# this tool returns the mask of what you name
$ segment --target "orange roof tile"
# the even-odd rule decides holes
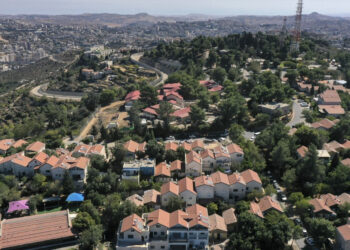
[[[209,222],[210,228],[209,226],[209,231],[213,231],[217,230],[225,232],[227,232],[227,227],[224,218],[220,216],[217,214],[213,214],[209,216]]]
[[[306,155],[308,151],[308,148],[307,147],[303,145],[304,146],[302,146],[297,149],[297,153],[298,153],[300,157],[304,158]]]
[[[244,179],[241,175],[240,173],[234,173],[228,176],[230,186],[231,185],[232,185],[236,183],[241,183],[245,185],[246,185],[246,183]]]
[[[170,166],[170,170],[171,172],[174,171],[178,170],[181,171],[182,162],[179,160],[174,160],[176,161],[171,162]]]
[[[129,152],[136,153],[138,151],[144,152],[145,151],[145,147],[146,143],[145,142],[143,143],[138,143],[134,141],[130,140],[124,144],[124,148]]]
[[[42,152],[39,152],[39,153],[34,156],[36,157],[33,157],[33,160],[36,160],[40,162],[41,163],[45,163],[49,157],[46,153]]]
[[[56,156],[53,155],[51,156],[47,159],[46,164],[48,164],[52,166],[52,167],[56,166],[59,160]]]
[[[314,206],[314,213],[317,213],[321,211],[326,211],[333,214],[334,212],[326,205],[324,200],[315,198],[315,199],[310,200],[309,203]]]
[[[174,142],[167,142],[165,145],[165,150],[171,150],[176,151],[178,147],[178,144]]]
[[[197,140],[193,141],[191,145],[192,149],[197,148],[197,147],[203,149],[205,148],[204,144],[202,140]]]
[[[179,210],[172,212],[169,217],[170,218],[169,222],[169,226],[170,228],[175,226],[180,225],[186,228],[188,228],[188,223],[184,218],[188,217],[187,216],[187,215],[184,211],[180,210]]]
[[[222,215],[225,221],[226,225],[228,225],[233,224],[237,222],[237,219],[235,214],[235,210],[234,208],[230,208],[228,209],[224,211],[223,211]]]
[[[167,212],[161,209],[158,209],[148,214],[147,221],[147,225],[150,227],[157,224],[162,225],[168,228],[170,227],[170,214]]]
[[[183,191],[184,192],[187,190],[195,194],[197,193],[194,191],[193,184],[193,180],[188,177],[186,177],[178,181],[179,191],[180,195]]]
[[[344,240],[345,241],[350,241],[350,224],[347,224],[339,227],[337,227],[337,230],[341,236]]]
[[[246,183],[248,183],[252,181],[256,181],[258,183],[262,184],[261,180],[259,176],[255,171],[249,169],[247,170],[246,170],[242,172],[241,171],[241,175]]]
[[[216,172],[211,174],[211,178],[212,178],[214,184],[222,183],[228,185],[229,185],[229,183],[228,176],[225,174],[219,171]]]
[[[28,142],[22,139],[19,139],[21,140],[17,140],[14,144],[13,142],[12,147],[17,148],[21,147],[26,144],[28,144]]]
[[[42,151],[44,147],[45,149],[45,144],[39,141],[37,141],[31,144],[26,147],[26,151],[37,152],[41,151],[41,149]]]
[[[14,142],[14,140],[12,139],[2,139],[4,140],[0,140],[0,150],[6,151],[11,147]]]
[[[332,194],[328,193],[329,194],[324,194],[320,196],[320,200],[321,199],[325,201],[325,205],[331,207],[335,205],[340,205],[341,203],[337,196],[336,196]]]
[[[214,187],[214,184],[212,178],[210,176],[206,176],[205,175],[197,177],[195,179],[195,186],[198,187],[204,185],[210,186]]]
[[[342,160],[341,163],[346,166],[350,167],[350,158],[349,158]]]
[[[233,144],[229,144],[227,147],[227,150],[229,154],[237,153],[241,154],[245,154],[244,153],[242,149],[239,145],[232,143]]]
[[[145,205],[149,203],[157,203],[158,199],[159,195],[160,197],[160,192],[156,191],[158,190],[152,189],[150,190],[146,190],[144,193],[143,197],[144,201],[143,201]]]
[[[125,232],[131,229],[133,229],[138,232],[140,233],[142,230],[144,226],[144,222],[143,219],[136,214],[133,214],[127,217],[122,220],[122,225],[120,231],[121,232]]]
[[[201,159],[200,155],[193,151],[189,152],[191,153],[186,154],[186,164],[188,164],[192,162],[196,162],[200,164],[201,164]]]
[[[163,195],[169,192],[170,192],[176,195],[179,195],[179,189],[178,185],[173,182],[169,181],[171,182],[165,183],[161,186],[161,194]]]
[[[144,201],[143,197],[139,196],[141,195],[135,194],[133,195],[132,195],[126,198],[126,200],[127,200],[134,204],[138,207],[138,206],[142,206],[144,205]]]
[[[278,202],[274,200],[269,196],[264,196],[266,197],[261,198],[259,202],[259,206],[261,211],[264,213],[266,211],[270,209],[274,209],[282,213],[283,213],[283,210]]]
[[[192,147],[191,144],[187,143],[188,142],[184,142],[180,145],[187,151],[191,151]]]
[[[1,249],[10,248],[21,248],[23,249],[25,245],[33,244],[55,240],[61,240],[66,238],[75,237],[71,229],[68,211],[62,211],[49,213],[38,215],[27,216],[18,218],[10,219],[6,219],[2,221],[2,234],[0,238],[0,243]]]
[[[316,128],[314,129],[321,128],[329,129],[336,125],[336,123],[335,122],[328,119],[324,119],[319,121],[318,121],[311,124],[311,127]]]
[[[200,153],[201,158],[204,159],[208,157],[214,159],[215,159],[215,157],[213,151],[212,151],[208,149],[205,150]]]
[[[260,217],[260,218],[264,218],[264,216],[260,208],[259,204],[256,203],[252,201],[251,203],[250,201],[250,212]]]
[[[171,176],[170,167],[164,162],[160,163],[155,167],[155,172],[154,176],[165,176],[169,177]]]

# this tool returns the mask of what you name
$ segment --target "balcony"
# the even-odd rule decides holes
[[[170,236],[169,238],[169,242],[187,242],[188,240],[187,235],[186,237],[182,237]]]
[[[152,236],[148,239],[151,241],[167,241],[167,235],[162,235],[158,236]]]

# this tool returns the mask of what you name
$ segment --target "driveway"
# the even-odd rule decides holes
[[[293,113],[291,121],[288,124],[287,122],[287,126],[292,127],[300,123],[305,123],[305,118],[302,113],[304,109],[309,109],[306,107],[301,107],[299,102],[298,104],[298,100],[294,100],[293,103]]]

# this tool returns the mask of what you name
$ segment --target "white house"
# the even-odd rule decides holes
[[[230,187],[230,199],[232,199],[235,201],[241,200],[242,199],[246,196],[246,184],[244,179],[241,175],[240,173],[233,173],[233,174],[228,176]]]
[[[212,178],[209,176],[202,175],[204,176],[195,177],[195,186],[197,194],[198,199],[204,199],[204,200],[208,199],[213,199],[214,197],[214,184]]]
[[[219,171],[218,171],[210,175],[212,179],[214,184],[214,188],[215,196],[218,197],[219,197],[227,201],[228,199],[229,201],[229,193],[230,187],[228,177],[227,175]]]
[[[200,176],[202,173],[202,161],[200,155],[193,151],[191,151],[191,152],[185,155],[185,164],[186,164],[185,168],[185,172],[187,176]]]
[[[58,164],[59,160],[56,156],[53,155],[49,157],[45,163],[41,166],[39,170],[40,174],[44,175],[48,177],[51,177],[52,175],[51,170]]]
[[[170,182],[163,184],[161,188],[161,203],[162,207],[166,207],[168,203],[172,196],[173,197],[178,197],[179,193],[179,189],[178,185],[173,182]]]
[[[216,160],[213,151],[206,149],[200,153],[200,155],[202,159],[202,171],[203,171],[208,174],[208,173],[212,173],[216,165]]]
[[[186,205],[187,206],[191,206],[195,204],[196,204],[197,194],[194,190],[194,187],[193,180],[187,177],[184,178],[178,181],[179,190],[179,194],[181,198],[185,201]]]
[[[242,176],[246,184],[246,192],[249,193],[253,191],[254,190],[261,190],[262,188],[262,184],[261,180],[259,176],[256,172],[249,169],[242,172],[241,171],[241,176]]]
[[[244,153],[242,149],[239,145],[233,143],[227,146],[227,150],[231,158],[233,163],[239,163],[239,164],[243,161],[244,157]]]

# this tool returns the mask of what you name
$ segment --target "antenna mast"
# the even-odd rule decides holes
[[[292,51],[299,51],[301,35],[301,28],[302,16],[303,4],[303,0],[298,0],[296,15],[295,20],[295,21],[294,40],[292,44]]]

